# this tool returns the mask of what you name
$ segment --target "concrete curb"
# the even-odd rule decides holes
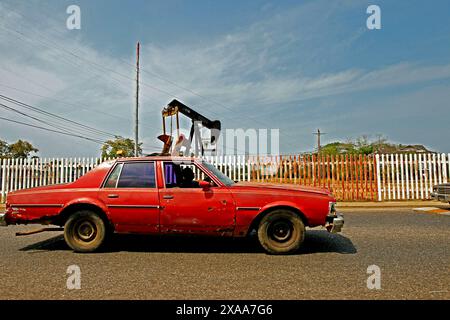
[[[441,202],[435,201],[385,201],[383,202],[337,202],[337,209],[342,208],[348,209],[349,208],[356,208],[360,209],[365,208],[405,208],[428,207],[436,207],[445,209],[449,209],[449,205]]]
[[[445,209],[434,207],[422,207],[418,208],[414,208],[413,211],[420,213],[437,214],[443,215],[450,216],[450,211],[447,207],[447,209]]]

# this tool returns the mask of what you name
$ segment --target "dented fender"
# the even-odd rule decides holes
[[[82,198],[77,198],[66,203],[61,209],[58,214],[61,214],[71,207],[78,205],[89,205],[97,207],[104,212],[108,219],[110,220],[110,214],[108,208],[105,203],[101,201],[98,199],[90,197],[80,197]]]

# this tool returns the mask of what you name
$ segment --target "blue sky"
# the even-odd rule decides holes
[[[148,152],[159,146],[155,138],[161,131],[160,109],[175,96],[211,118],[222,120],[224,128],[280,128],[281,153],[293,153],[312,150],[316,141],[312,133],[318,128],[327,133],[322,142],[343,141],[365,135],[372,137],[381,133],[391,141],[407,144],[423,144],[436,151],[450,152],[449,126],[450,108],[450,1],[265,1],[208,1],[204,0],[140,1],[6,1],[2,0],[0,6],[0,93],[105,131],[131,137],[134,99],[133,67],[135,43],[139,40],[142,46],[141,137]],[[84,140],[52,134],[6,122],[0,122],[0,138],[12,141],[22,138],[33,142],[41,151],[40,156],[98,156],[99,145]],[[382,30],[367,30],[366,25],[366,9],[372,3],[381,7]],[[73,4],[81,7],[81,30],[66,30],[66,7]],[[1,116],[26,122],[32,122],[1,108]]]

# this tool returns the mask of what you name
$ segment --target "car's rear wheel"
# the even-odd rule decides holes
[[[73,213],[68,219],[65,224],[64,231],[64,237],[66,242],[70,248],[77,252],[84,252],[82,253],[97,251],[105,241],[107,232],[106,224],[100,216],[94,212],[87,210],[83,210]]]
[[[261,221],[258,228],[258,238],[261,245],[269,254],[286,254],[296,252],[304,241],[305,233],[305,227],[301,218],[295,213],[291,211],[283,209],[279,209],[271,212],[264,216]]]

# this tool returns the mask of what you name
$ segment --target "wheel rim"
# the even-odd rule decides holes
[[[293,232],[293,225],[290,221],[282,219],[273,222],[269,225],[268,230],[268,234],[271,239],[279,243],[284,243],[290,240],[292,236]]]
[[[95,224],[91,221],[87,220],[83,220],[76,224],[75,229],[75,235],[78,241],[85,242],[90,242],[95,239],[97,233],[97,229]]]

